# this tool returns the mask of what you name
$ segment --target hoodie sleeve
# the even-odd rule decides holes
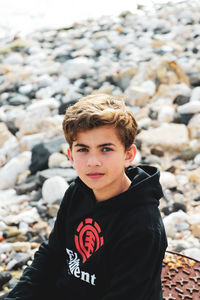
[[[160,284],[160,277],[162,262],[162,253],[165,251],[161,241],[162,239],[160,233],[156,232],[152,229],[148,229],[141,231],[134,234],[129,231],[124,234],[112,251],[110,268],[111,272],[111,283],[105,295],[101,300],[116,300],[120,299],[133,300],[131,299],[143,300],[156,299],[154,300],[162,299],[162,292],[160,288],[159,295],[149,295],[149,291],[152,290],[152,285]],[[159,291],[159,288],[154,289]]]
[[[54,279],[59,269],[59,267],[64,258],[64,248],[63,244],[64,240],[63,238],[64,230],[64,217],[65,213],[67,196],[69,192],[68,189],[60,206],[54,226],[49,237],[49,240],[42,243],[39,248],[34,255],[34,259],[31,265],[25,269],[19,281],[15,287],[10,292],[5,300],[9,300],[13,299],[20,300],[32,300],[39,299],[39,295],[48,290],[49,291],[51,286],[55,283]]]

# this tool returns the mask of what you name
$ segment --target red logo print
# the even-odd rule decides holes
[[[86,218],[84,222],[83,221],[78,225],[77,229],[77,233],[75,236],[75,243],[77,250],[81,255],[83,259],[83,263],[95,252],[104,244],[104,240],[102,236],[100,237],[101,230],[100,227],[97,222],[90,218]]]

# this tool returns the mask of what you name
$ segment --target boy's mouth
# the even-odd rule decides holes
[[[103,174],[105,173],[101,173],[97,172],[95,173],[89,173],[86,175],[90,178],[99,178],[105,175]]]

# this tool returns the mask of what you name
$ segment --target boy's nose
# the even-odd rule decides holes
[[[102,163],[101,162],[98,158],[97,156],[93,155],[89,157],[88,160],[88,164],[89,168],[91,166],[101,166]]]

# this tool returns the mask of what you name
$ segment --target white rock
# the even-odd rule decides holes
[[[188,221],[190,225],[197,224],[199,224],[200,222],[200,217],[198,213],[194,214],[196,213],[190,213],[188,216]]]
[[[200,101],[200,87],[197,87],[193,89],[192,92],[191,96],[190,101]]]
[[[63,197],[65,192],[69,185],[68,184],[62,177],[58,176],[54,176],[46,180],[43,185],[42,190],[42,194],[44,201],[45,201],[50,204],[51,204],[57,201],[57,200],[61,200]]]
[[[11,252],[12,251],[11,244],[12,243],[1,243],[0,246],[0,255],[2,253]]]
[[[29,252],[31,248],[30,245],[30,243],[28,242],[15,242],[11,244],[11,246],[12,250],[22,252]]]
[[[50,115],[50,112],[48,108],[44,108],[44,109],[37,111],[40,113],[41,111],[41,116],[40,114],[36,114],[31,112],[30,115],[28,112],[29,117],[25,117],[24,120],[19,120],[20,125],[20,129],[16,134],[16,136],[20,139],[24,136],[39,133],[44,133],[45,135],[45,139],[51,139],[55,137],[63,135],[62,125],[63,117],[64,116],[59,115],[55,115],[51,117],[46,116],[46,112],[47,114],[49,113]]]
[[[24,59],[23,58],[21,54],[17,53],[11,53],[11,54],[7,56],[4,60],[4,63],[7,64],[15,65],[16,64],[23,64]]]
[[[59,153],[55,152],[56,153],[51,154],[49,158],[48,163],[49,168],[58,167],[71,167],[71,163],[70,162],[64,154]]]
[[[197,154],[194,159],[194,163],[198,165],[200,165],[200,154]]]
[[[7,162],[6,155],[0,152],[0,168],[3,167],[6,163]]]
[[[16,156],[18,157],[13,158],[1,169],[0,170],[0,189],[7,189],[13,186],[15,183],[17,179],[18,175],[28,169],[31,162],[31,158],[32,154],[30,151],[26,151]]]
[[[168,237],[174,238],[177,232],[181,227],[180,223],[187,223],[188,219],[188,217],[186,213],[185,214],[182,210],[178,210],[180,211],[169,214],[171,215],[166,216],[163,220],[166,232]],[[184,228],[184,230],[186,229],[188,228]]]
[[[140,106],[144,105],[149,102],[150,99],[153,95],[155,91],[156,87],[154,82],[149,80],[146,81],[145,81],[139,86],[133,85],[131,82],[128,88],[126,89],[125,94],[127,95],[128,99],[130,105],[136,105]]]
[[[181,114],[199,113],[200,111],[200,101],[192,101],[190,102],[189,102],[185,104],[178,107],[177,112]]]
[[[170,98],[174,100],[178,95],[182,95],[189,96],[191,95],[191,90],[185,83],[182,83],[178,84],[171,84],[170,86],[166,84],[161,84],[158,89],[158,92],[156,94],[157,97],[162,98]]]
[[[174,149],[181,150],[188,145],[189,140],[187,127],[183,124],[173,124],[163,123],[159,128],[155,128],[141,131],[137,136],[138,139],[141,140],[143,144],[154,146],[160,146],[161,148],[168,149]]]
[[[155,81],[148,80],[144,81],[141,85],[141,88],[145,89],[147,93],[151,96],[153,96],[155,92],[156,88],[156,86],[154,82]]]
[[[159,110],[158,117],[158,121],[161,122],[169,122],[173,121],[175,113],[175,110],[173,106],[166,106],[168,105],[164,106]]]
[[[107,38],[105,38],[103,37],[98,39],[94,42],[94,46],[93,46],[96,51],[107,50],[110,46],[110,44]]]
[[[0,231],[2,231],[6,229],[7,227],[8,226],[4,223],[6,222],[0,221]]]
[[[200,136],[200,112],[199,114],[195,114],[191,119],[188,124],[189,132],[190,132],[190,136],[193,138],[198,138],[199,140]]]
[[[5,222],[8,224],[14,223],[18,224],[23,221],[27,223],[29,223],[38,222],[40,219],[40,217],[38,213],[36,208],[34,206],[33,208],[29,208],[16,215],[11,215],[4,217]]]
[[[18,154],[19,150],[19,144],[15,136],[11,134],[7,127],[4,123],[0,123],[0,154],[2,159],[4,160],[3,157],[7,159],[8,160]]]
[[[24,94],[25,94],[25,95],[30,93],[33,89],[33,85],[31,84],[27,84],[22,86],[19,88],[19,93]]]
[[[48,107],[50,109],[57,109],[59,107],[59,103],[56,99],[52,98],[47,98],[49,99],[38,100],[40,101],[35,101],[30,105],[28,106],[27,111],[31,111],[32,112],[40,110],[44,108],[44,107]]]
[[[91,70],[94,64],[95,63],[91,60],[85,57],[77,57],[79,58],[72,59],[62,64],[62,73],[67,76],[67,78],[71,79],[72,78],[79,78],[84,75],[89,75],[93,73],[92,70]]]
[[[183,254],[199,261],[200,261],[200,249],[198,248],[189,248],[191,249],[186,249],[182,251]]]
[[[176,180],[177,184],[181,187],[182,185],[182,187],[187,184],[188,184],[189,180],[187,176],[182,174],[177,174],[176,176]]]
[[[36,134],[26,135],[21,138],[19,142],[20,148],[21,153],[23,151],[31,150],[35,145],[36,145],[43,142],[44,141],[45,133],[38,133]]]
[[[19,229],[22,233],[26,233],[28,230],[32,230],[31,229],[27,223],[23,221],[22,220],[19,224]]]
[[[16,195],[16,191],[13,189],[6,189],[8,190],[3,190],[1,191],[0,189],[0,199],[1,199],[0,203],[0,207],[3,207],[4,206],[4,202],[6,206],[6,200],[8,205],[11,203],[9,203],[14,196]]]
[[[164,171],[160,173],[160,182],[162,186],[166,189],[168,188],[172,188],[177,186],[176,176],[173,174],[169,172],[165,171]]]

